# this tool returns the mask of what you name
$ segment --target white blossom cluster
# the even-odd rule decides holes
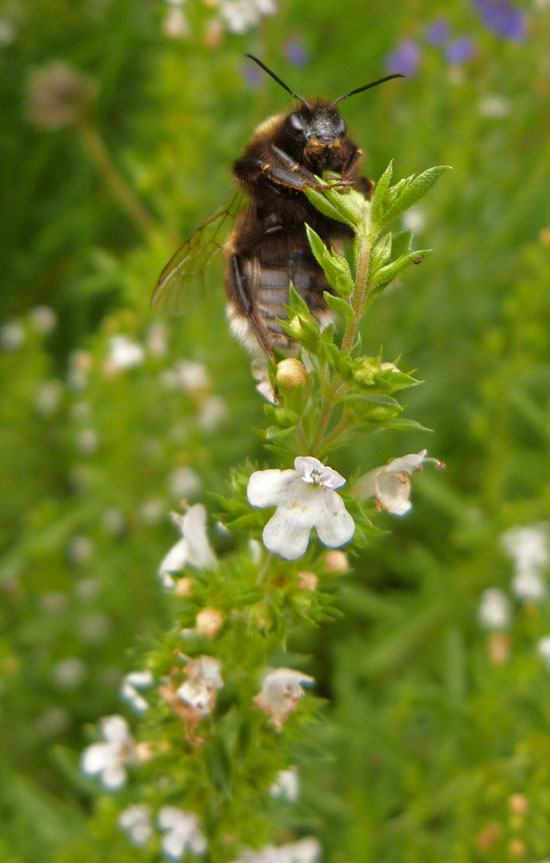
[[[529,601],[536,602],[542,599],[546,590],[546,576],[548,572],[550,561],[550,524],[546,522],[541,522],[530,526],[511,528],[502,535],[500,541],[502,549],[513,562],[514,570],[514,576],[511,585],[511,590],[515,597],[521,601]]]
[[[321,850],[320,842],[313,837],[307,837],[296,842],[290,843],[280,846],[269,845],[257,851],[246,850],[234,863],[316,863],[320,860]]]
[[[206,840],[200,828],[196,814],[171,806],[164,806],[159,809],[157,816],[158,829],[164,833],[161,842],[162,851],[169,860],[180,860],[188,851],[195,855],[203,855],[207,847]],[[137,846],[145,846],[154,835],[153,820],[150,808],[144,804],[136,804],[128,807],[121,812],[118,821],[119,827],[126,832],[131,842]]]

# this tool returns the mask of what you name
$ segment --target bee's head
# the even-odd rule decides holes
[[[287,115],[282,124],[281,133],[288,152],[296,156],[302,153],[307,156],[314,157],[323,153],[327,150],[341,147],[341,142],[346,133],[346,125],[344,120],[336,109],[324,100],[319,100],[291,112]]]
[[[303,154],[313,161],[321,155],[339,148],[346,133],[346,124],[334,106],[340,101],[393,78],[405,76],[398,74],[391,74],[350,91],[339,97],[331,103],[327,100],[319,99],[310,103],[293,91],[270,69],[258,58],[250,54],[245,54],[289,93],[299,101],[300,106],[285,117],[280,132],[281,138],[280,142],[287,152],[297,158]]]

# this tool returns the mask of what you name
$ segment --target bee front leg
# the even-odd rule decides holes
[[[262,177],[270,181],[275,187],[282,186],[296,190],[303,190],[306,185],[316,185],[315,176],[302,169],[300,174],[292,168],[281,167],[280,164],[272,163],[258,157],[245,157],[234,164],[234,173],[244,184],[252,185]]]

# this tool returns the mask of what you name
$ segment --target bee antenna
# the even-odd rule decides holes
[[[337,98],[330,106],[332,108],[341,101],[351,96],[392,79],[406,77],[404,74],[398,73],[394,73],[376,80],[370,83],[355,89]]]
[[[254,62],[281,86],[292,96],[297,99],[311,112],[312,109],[305,99],[298,94],[294,92],[271,70],[259,59],[253,55],[246,53],[244,56],[250,59]]]

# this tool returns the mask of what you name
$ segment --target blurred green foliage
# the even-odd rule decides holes
[[[92,858],[86,824],[91,790],[76,768],[87,724],[119,708],[119,677],[133,667],[132,653],[167,625],[170,615],[155,578],[156,565],[174,538],[166,513],[182,498],[208,500],[206,492],[227,493],[227,471],[240,460],[265,461],[255,429],[263,424],[262,407],[249,372],[249,360],[226,332],[221,288],[216,284],[184,317],[155,330],[148,308],[152,285],[179,240],[195,228],[230,186],[230,167],[258,122],[287,105],[287,96],[268,78],[255,79],[245,67],[244,51],[257,53],[300,93],[340,94],[384,73],[385,58],[406,39],[416,44],[418,66],[407,79],[345,101],[342,109],[352,136],[366,151],[368,176],[378,176],[393,156],[398,177],[444,162],[454,167],[413,215],[417,246],[435,251],[371,308],[363,331],[363,348],[426,381],[407,395],[409,413],[434,432],[408,431],[372,436],[340,452],[333,466],[345,474],[424,447],[448,463],[445,474],[426,472],[415,481],[413,513],[403,521],[381,514],[377,523],[389,532],[373,540],[342,581],[342,618],[317,632],[293,632],[288,649],[310,653],[319,694],[329,700],[314,751],[306,755],[302,788],[304,820],[322,839],[327,863],[541,860],[550,855],[550,686],[536,643],[550,631],[550,593],[537,602],[517,601],[502,661],[476,619],[481,592],[490,585],[508,589],[513,567],[498,544],[504,530],[549,519],[548,434],[550,217],[549,76],[550,9],[543,1],[523,6],[525,39],[491,33],[472,2],[422,0],[385,5],[281,0],[278,11],[240,35],[215,26],[216,8],[187,0],[188,33],[173,39],[166,34],[169,6],[160,0],[8,0],[1,11],[0,82],[4,106],[0,153],[3,191],[1,329],[2,501],[0,579],[2,594],[0,758],[1,858],[12,863]],[[33,71],[59,59],[96,83],[94,106],[84,125],[46,130],[29,121],[28,90]],[[431,45],[430,27],[444,16],[454,36],[472,39],[471,57],[449,63],[449,44]],[[143,347],[143,359],[132,368],[112,370],[113,337],[121,334]],[[207,377],[198,388],[189,387],[181,358],[203,363]],[[141,859],[121,837],[117,861]],[[145,231],[135,204],[151,214]],[[58,323],[51,325],[41,306],[53,309]]]

